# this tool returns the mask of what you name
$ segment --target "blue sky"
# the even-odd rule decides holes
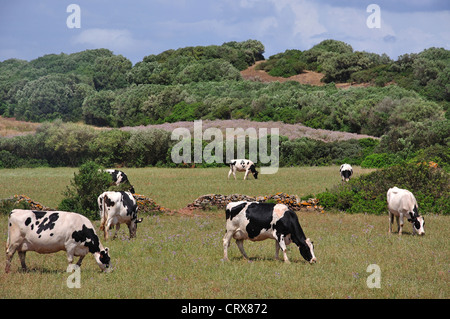
[[[450,0],[394,0],[390,1],[364,0],[191,0],[130,0],[126,1],[88,0],[13,0],[0,0],[0,61],[12,58],[30,60],[49,53],[71,53],[93,48],[108,48],[116,54],[122,54],[134,63],[141,61],[147,55],[187,46],[220,44],[230,41],[243,41],[249,39],[257,39],[265,45],[265,57],[290,49],[307,50],[324,39],[336,39],[350,44],[356,50],[387,54],[394,59],[405,53],[419,52],[432,46],[450,49]],[[66,21],[70,14],[65,11],[70,4],[78,4],[81,10],[81,28],[68,28]],[[371,13],[366,12],[367,6],[373,3],[380,7],[381,28],[368,28],[366,21]]]

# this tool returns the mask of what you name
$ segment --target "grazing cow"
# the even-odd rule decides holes
[[[236,171],[240,172],[244,172],[245,171],[244,179],[245,181],[250,171],[253,175],[256,180],[258,176],[258,171],[257,173],[255,165],[252,161],[245,159],[233,159],[230,164],[230,170],[228,174],[228,178],[229,180],[231,174],[233,174],[235,181],[236,179]]]
[[[353,174],[353,170],[351,165],[349,164],[342,164],[340,167],[340,174],[343,182],[348,182],[350,178]]]
[[[6,247],[6,262],[5,273],[10,272],[11,261],[15,252],[18,251],[19,256],[22,268],[26,270],[25,256],[27,251],[34,251],[43,254],[57,252],[63,250],[67,252],[67,258],[70,265],[73,262],[74,256],[80,256],[77,265],[81,266],[82,260],[89,252],[93,254],[96,261],[100,268],[105,271],[109,268],[110,262],[109,249],[103,247],[90,220],[84,216],[76,213],[59,211],[36,211],[30,210],[14,209],[10,214],[8,222],[8,235]]]
[[[119,186],[117,185],[124,184],[128,184],[130,185],[130,189],[128,190],[132,193],[135,193],[134,187],[131,185],[127,176],[125,173],[119,170],[111,169],[107,169],[103,171],[111,175],[114,185]]]
[[[137,224],[142,222],[142,218],[138,219],[137,216],[138,207],[135,199],[131,193],[122,191],[118,192],[107,191],[101,194],[98,198],[98,204],[100,212],[101,221],[100,230],[104,230],[104,238],[108,240],[108,230],[116,225],[116,231],[114,237],[115,239],[117,237],[117,233],[120,228],[120,224],[125,223],[129,227],[130,238],[134,238],[136,236]]]
[[[282,249],[285,262],[289,262],[286,252],[286,245],[293,242],[299,247],[300,253],[304,259],[312,263],[317,262],[314,253],[313,241],[306,237],[299,223],[296,213],[289,209],[287,205],[281,204],[264,203],[240,201],[229,203],[226,208],[226,233],[223,239],[224,255],[224,260],[228,260],[228,256],[227,252],[231,238],[236,239],[236,243],[244,258],[248,259],[243,246],[243,241],[247,239],[254,241],[260,241],[270,238],[276,240],[275,258],[278,259],[279,248]]]
[[[393,220],[395,215],[397,221],[398,227],[398,232],[401,236],[404,222],[404,218],[406,215],[407,220],[412,223],[413,234],[423,235],[425,234],[424,227],[425,222],[423,217],[419,215],[417,202],[413,194],[409,191],[405,189],[400,189],[396,187],[389,189],[387,193],[387,202],[389,214],[389,233],[393,232],[392,231]]]

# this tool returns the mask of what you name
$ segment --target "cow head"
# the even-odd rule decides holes
[[[143,220],[143,218],[136,218],[132,220],[131,221],[129,225],[128,224],[130,234],[130,238],[134,238],[136,237],[137,225],[137,224],[142,222]]]
[[[407,219],[412,223],[413,227],[413,231],[414,235],[416,233],[421,236],[425,235],[424,225],[425,223],[424,218],[418,214],[417,206],[415,206],[413,210],[413,212],[409,212],[411,219]]]
[[[314,247],[313,242],[309,239],[311,238],[306,238],[306,240],[302,242],[300,246],[299,247],[300,253],[304,259],[310,262],[310,263],[314,263],[316,262],[316,258],[314,254]]]
[[[258,171],[256,169],[254,164],[253,163],[250,167],[250,169],[255,179],[259,178],[258,177]]]
[[[94,254],[97,263],[102,270],[102,271],[106,272],[111,270],[110,265],[109,247],[105,247],[103,250],[99,250],[101,251]]]

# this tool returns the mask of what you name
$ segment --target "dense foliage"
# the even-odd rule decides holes
[[[74,173],[74,177],[64,193],[65,197],[58,206],[58,210],[77,212],[91,219],[99,219],[99,214],[97,200],[98,195],[108,190],[108,189],[112,183],[112,178],[108,173],[102,172],[101,167],[97,164],[91,161],[89,161],[82,165],[81,165],[78,173]]]
[[[333,208],[346,211],[352,213],[362,213],[385,214],[387,210],[386,203],[386,194],[389,188],[396,186],[402,188],[410,190],[415,196],[418,203],[420,214],[433,213],[437,213],[446,215],[450,214],[450,174],[439,168],[430,167],[427,163],[410,163],[412,164],[394,166],[389,168],[385,168],[352,180],[348,183],[337,186],[332,189],[317,195],[321,205],[327,208]]]
[[[432,100],[439,101],[450,101],[450,51],[443,48],[430,48],[418,53],[407,54],[401,55],[395,62],[385,54],[380,55],[363,51],[354,51],[352,47],[344,42],[332,40],[325,40],[306,51],[290,50],[272,56],[266,61],[260,64],[258,68],[268,71],[270,75],[287,77],[301,73],[306,69],[325,73],[323,81],[327,83],[332,82],[345,82],[349,81],[359,83],[368,82],[382,87],[389,82],[393,82],[402,87],[413,90]]]
[[[39,166],[78,166],[87,161],[93,161],[106,167],[123,166],[133,167],[158,166],[174,167],[175,166],[186,167],[186,165],[173,163],[171,157],[172,147],[179,142],[171,139],[171,132],[157,129],[139,129],[126,131],[118,129],[110,129],[98,130],[86,125],[70,123],[64,123],[60,120],[53,123],[46,123],[41,126],[34,135],[26,135],[0,139],[0,168],[30,167]],[[384,152],[391,144],[382,139],[378,140],[368,138],[364,139],[330,142],[325,142],[308,138],[299,138],[290,140],[286,137],[281,136],[279,146],[279,166],[288,166],[309,165],[313,166],[348,163],[365,167],[383,167],[412,162],[433,160],[441,167],[449,172],[450,152],[449,147],[436,145],[406,153],[402,152]],[[196,166],[222,166],[226,164],[207,164],[206,159]],[[222,163],[226,163],[226,141],[223,140],[223,156]],[[193,153],[194,143],[191,139],[191,162],[194,162]],[[203,149],[211,142],[203,140]],[[247,137],[246,150],[248,156],[249,141]],[[238,154],[235,146],[234,154]]]
[[[326,82],[339,81],[372,82],[375,86],[338,90],[333,83],[318,87],[291,82],[262,83],[243,80],[239,72],[263,58],[264,46],[260,41],[248,40],[241,42],[230,42],[219,45],[189,47],[165,51],[156,55],[150,55],[134,65],[129,60],[106,49],[89,50],[71,54],[49,54],[29,62],[15,59],[0,62],[0,115],[38,122],[61,120],[65,122],[77,122],[108,127],[136,126],[143,124],[183,121],[198,119],[249,119],[259,121],[282,121],[288,123],[302,123],[310,127],[367,134],[381,137],[381,142],[363,156],[357,150],[359,142],[352,142],[339,153],[333,150],[333,145],[311,140],[284,141],[280,148],[282,165],[322,165],[348,157],[354,162],[373,167],[392,165],[415,159],[432,159],[448,170],[449,164],[450,122],[448,109],[450,97],[450,51],[440,48],[430,48],[416,54],[404,54],[394,61],[384,55],[356,51],[348,44],[333,40],[325,40],[306,51],[290,50],[271,57],[260,66],[273,75],[288,76],[308,69],[324,72]],[[135,166],[167,164],[167,153],[171,145],[167,134],[151,132],[98,131],[73,124],[64,125],[59,121],[54,125],[44,124],[35,136],[24,136],[11,139],[0,139],[0,167],[31,165],[77,165],[93,158],[104,165],[121,164]],[[388,81],[397,84],[384,86]]]

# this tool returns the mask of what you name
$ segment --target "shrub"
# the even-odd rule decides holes
[[[91,219],[99,219],[98,210],[97,199],[100,194],[108,189],[112,182],[111,176],[107,173],[101,171],[101,167],[93,161],[89,161],[82,165],[81,164],[78,174],[74,172],[74,177],[71,181],[64,194],[65,197],[58,206],[58,209],[66,211],[70,211],[79,213]]]
[[[403,161],[398,155],[390,153],[380,153],[378,154],[371,154],[366,157],[361,163],[361,167],[366,168],[381,168],[399,164]]]
[[[130,132],[117,129],[111,129],[113,130],[100,131],[89,145],[91,157],[94,160],[98,163],[106,167],[122,166],[128,162],[129,149],[126,144],[131,136]]]
[[[28,202],[24,201],[17,202],[16,199],[12,198],[7,198],[9,199],[1,199],[0,202],[0,215],[3,214],[8,214],[14,209],[30,209],[30,205]]]
[[[174,105],[171,113],[169,116],[165,117],[164,122],[169,122],[171,123],[179,121],[193,121],[200,118],[202,114],[202,110],[204,107],[203,103],[200,102],[189,104],[183,101]]]
[[[131,136],[125,146],[129,149],[128,160],[128,165],[131,166],[141,167],[149,165],[156,165],[159,161],[163,161],[166,157],[166,155],[172,143],[170,137],[171,133],[163,130],[155,129],[143,130],[132,131]]]
[[[450,174],[446,173],[444,170],[419,163],[409,163],[409,164],[390,167],[379,170],[352,180],[348,183],[342,184],[317,195],[321,205],[327,208],[333,208],[343,210],[352,213],[359,213],[384,214],[386,211],[386,194],[388,189],[395,186],[410,190],[415,196],[418,202],[419,210],[423,213],[427,213],[431,212],[446,215],[450,215]]]

